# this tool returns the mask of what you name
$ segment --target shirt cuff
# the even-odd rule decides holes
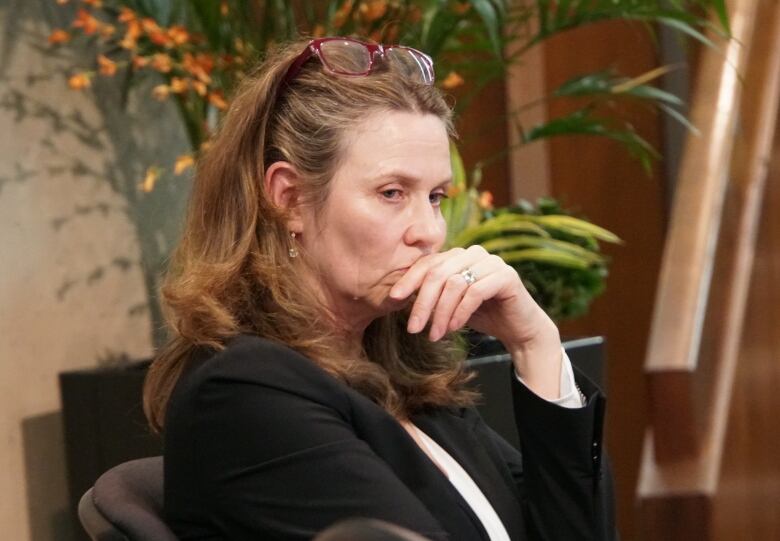
[[[565,349],[561,348],[561,370],[559,386],[559,398],[547,401],[562,407],[573,409],[585,406],[585,401],[584,396],[576,384],[571,363]],[[519,375],[514,371],[515,377],[525,386],[531,390]]]

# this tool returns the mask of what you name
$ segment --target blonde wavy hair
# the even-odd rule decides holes
[[[289,258],[290,239],[284,213],[272,205],[263,189],[264,172],[271,163],[281,160],[291,163],[302,176],[301,197],[320,208],[327,198],[329,183],[344,152],[343,144],[349,131],[372,112],[399,111],[433,115],[442,120],[452,136],[451,109],[435,87],[413,83],[395,71],[391,62],[365,77],[340,77],[324,73],[317,58],[306,62],[294,80],[283,83],[285,72],[308,42],[301,40],[282,46],[268,54],[262,65],[242,82],[215,138],[199,161],[182,237],[175,251],[162,288],[163,307],[173,336],[150,367],[144,390],[144,408],[152,428],[162,430],[169,397],[194,350],[200,346],[222,349],[231,337],[246,332],[287,345],[307,356],[329,373],[365,395],[400,419],[429,406],[461,406],[473,404],[476,394],[463,386],[469,378],[451,341],[431,343],[423,333],[411,335],[405,331],[407,312],[393,313],[375,320],[364,332],[363,353],[357,358],[346,358],[334,333],[334,325],[316,294],[304,287],[300,258]]]

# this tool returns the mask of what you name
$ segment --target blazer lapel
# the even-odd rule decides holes
[[[403,482],[420,500],[445,528],[448,538],[452,541],[490,541],[486,531],[468,504],[445,476],[397,421],[372,403],[364,408],[353,408],[354,426],[359,429],[358,436],[369,444],[377,455],[381,457]]]
[[[485,440],[490,437],[487,431],[478,429],[482,419],[476,414],[463,416],[447,410],[437,410],[430,413],[413,416],[412,421],[451,455],[471,477],[489,501],[498,515],[512,540],[522,540],[526,538],[519,491],[506,465],[498,452],[490,442]],[[463,501],[470,513],[479,524],[485,540],[487,535],[470,507]]]

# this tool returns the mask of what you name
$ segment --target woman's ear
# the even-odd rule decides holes
[[[264,188],[269,201],[275,207],[288,214],[288,228],[291,232],[302,233],[302,223],[300,211],[300,190],[299,185],[301,178],[297,171],[290,163],[283,161],[277,161],[270,165],[265,172],[264,179]]]

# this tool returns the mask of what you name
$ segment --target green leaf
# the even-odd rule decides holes
[[[490,0],[471,0],[471,4],[480,16],[482,20],[485,31],[490,40],[494,55],[500,58],[503,53],[503,45],[501,37],[502,25],[496,10]]]
[[[680,106],[683,105],[683,101],[677,96],[671,93],[649,85],[642,85],[636,86],[622,93],[622,94],[632,96],[638,98],[671,104]]]
[[[543,216],[527,216],[528,219],[547,228],[557,229],[570,234],[580,236],[590,236],[603,241],[618,244],[624,243],[618,236],[608,230],[584,220],[579,219],[572,216],[562,215],[545,215]]]
[[[600,71],[602,72],[591,73],[579,76],[571,79],[565,82],[556,89],[552,94],[557,97],[572,96],[583,96],[602,93],[610,93],[612,85],[610,81],[612,76],[609,71]]]
[[[670,17],[659,17],[656,22],[677,30],[710,47],[715,47],[714,43],[702,33],[689,24],[681,20]]]
[[[616,121],[612,119],[604,119],[593,116],[590,108],[584,108],[563,117],[556,118],[535,127],[521,135],[523,143],[527,143],[549,137],[578,134],[583,135],[592,135],[610,138],[623,144],[631,155],[640,161],[644,168],[649,174],[651,161],[660,157],[659,153],[643,138],[638,134],[627,124],[625,128],[616,128],[609,126]]]
[[[453,33],[460,20],[457,16],[445,3],[434,2],[425,13],[423,17],[423,26],[420,46],[425,52],[435,58],[439,55],[446,41]]]
[[[697,136],[700,135],[700,130],[690,122],[688,118],[680,112],[669,106],[660,103],[659,108],[661,109],[667,114],[685,127],[695,135]]]
[[[453,141],[450,141],[450,152],[452,172],[452,179],[454,187],[461,190],[466,190],[467,178],[465,169],[461,155],[457,146]]]
[[[537,235],[541,237],[550,237],[549,233],[542,227],[534,223],[525,216],[513,214],[503,215],[487,220],[476,226],[465,229],[457,236],[453,242],[453,246],[467,247],[476,243],[480,239],[497,236],[508,233],[517,233],[517,232]],[[503,217],[510,217],[507,219]]]
[[[711,0],[713,8],[716,13],[721,24],[727,35],[730,36],[731,32],[729,18],[726,5],[725,0]]]
[[[519,248],[530,248],[528,247],[547,249],[564,252],[582,259],[592,264],[599,264],[604,262],[603,257],[599,254],[572,243],[555,239],[545,238],[537,236],[521,235],[515,235],[493,239],[480,243],[484,249],[491,253],[501,255],[502,252],[513,250]]]
[[[511,265],[526,261],[532,261],[546,263],[557,266],[585,270],[589,268],[589,263],[580,258],[566,253],[549,250],[532,248],[521,250],[504,252],[499,255],[505,262]]]

